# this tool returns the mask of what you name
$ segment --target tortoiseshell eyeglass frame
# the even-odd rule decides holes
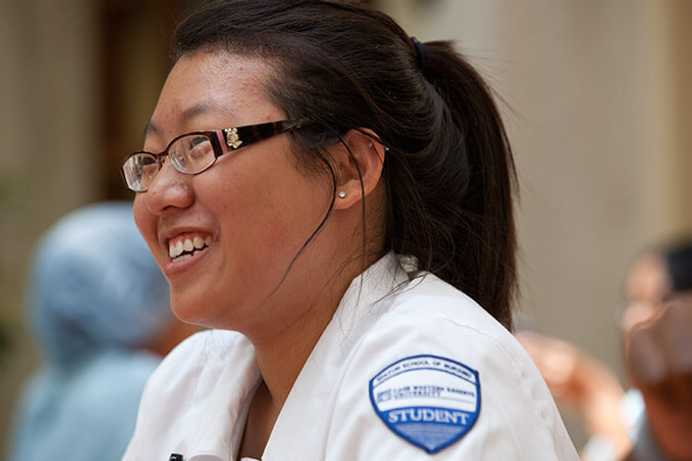
[[[216,160],[223,155],[272,137],[281,134],[301,128],[307,124],[305,120],[290,121],[286,120],[257,124],[227,128],[210,131],[197,131],[185,133],[177,136],[169,142],[165,149],[158,153],[154,153],[146,151],[139,151],[129,154],[124,161],[121,172],[128,188],[135,192],[146,192],[149,186],[138,188],[133,187],[128,179],[126,166],[132,157],[144,155],[152,159],[158,166],[158,172],[163,164],[164,160],[169,154],[169,150],[174,143],[182,138],[194,135],[205,136],[211,143],[215,159],[207,165],[197,171],[189,171],[185,170],[175,163],[171,162],[176,170],[183,174],[194,175],[202,173],[215,164]]]

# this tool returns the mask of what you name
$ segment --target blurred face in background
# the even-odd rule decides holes
[[[630,270],[625,282],[625,292],[628,303],[622,317],[621,325],[625,334],[629,333],[633,327],[654,317],[658,311],[657,307],[671,294],[672,288],[667,266],[664,257],[656,252],[647,252],[640,256],[635,262]]]

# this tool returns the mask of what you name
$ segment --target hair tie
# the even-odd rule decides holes
[[[416,56],[416,63],[418,67],[421,71],[426,67],[427,63],[427,56],[426,52],[425,45],[419,41],[416,37],[410,37],[415,50]]]

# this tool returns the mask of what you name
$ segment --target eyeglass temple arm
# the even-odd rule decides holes
[[[236,150],[242,147],[297,128],[302,127],[302,121],[281,121],[277,122],[272,122],[256,125],[222,129],[222,135],[225,146],[230,150]]]

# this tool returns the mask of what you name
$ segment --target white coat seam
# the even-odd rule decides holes
[[[338,396],[343,385],[344,378],[350,374],[351,367],[359,352],[364,346],[370,336],[369,334],[384,317],[386,317],[389,312],[385,311],[386,313],[382,314],[359,339],[348,354],[348,357],[338,382],[335,385],[335,396]],[[322,459],[327,459],[326,452],[332,437],[332,429],[334,417],[336,412],[334,410],[337,406],[338,397],[335,397],[332,403],[332,411],[329,420],[328,427],[326,432],[327,438],[324,448],[325,452]],[[383,298],[373,303],[367,307],[371,307],[380,302],[384,302],[386,298]],[[384,307],[384,309],[389,309],[392,305],[391,299],[389,302],[389,306]]]
[[[537,407],[544,405],[540,402],[536,402],[530,392],[526,392],[526,379],[522,377],[520,369],[518,370],[512,353],[505,348],[503,344],[492,335],[486,332],[468,324],[462,323],[443,314],[439,313],[436,315],[441,319],[449,322],[460,328],[464,328],[488,339],[490,344],[505,356],[507,361],[510,365],[515,376],[522,384],[522,389],[531,401],[533,401],[538,405],[532,406],[532,410],[537,420],[541,422],[541,425],[548,435],[551,435],[551,431],[541,414],[537,411]],[[517,442],[514,436],[514,432],[512,429],[513,439],[517,448],[520,446]]]

